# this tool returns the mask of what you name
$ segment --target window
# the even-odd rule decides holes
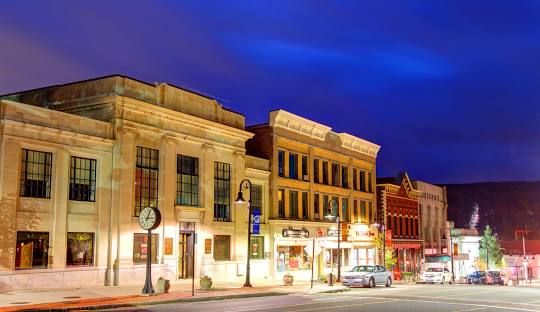
[[[182,155],[177,155],[177,181],[176,200],[176,204],[182,205],[195,206],[199,206],[199,181],[198,158]]]
[[[285,216],[285,212],[284,195],[284,191],[283,189],[279,189],[278,192],[278,215],[280,218],[284,218]]]
[[[136,159],[135,195],[135,200],[134,215],[138,216],[141,210],[147,207],[157,207],[158,197],[158,185],[159,163],[159,151],[154,149],[137,146]]]
[[[324,195],[322,196],[323,204],[323,213],[324,215],[320,217],[323,218],[327,215],[331,214],[331,212],[329,210],[329,199],[328,195]]]
[[[67,243],[66,264],[69,266],[89,266],[93,265],[94,256],[94,233],[67,232]]]
[[[332,185],[335,186],[339,186],[340,178],[339,173],[340,175],[339,168],[339,164],[332,164]]]
[[[215,161],[214,164],[214,220],[219,221],[231,221],[230,212],[230,164]]]
[[[299,217],[298,212],[298,192],[296,191],[291,191],[293,190],[289,191],[289,217],[297,219]]]
[[[349,221],[349,215],[348,204],[348,200],[347,198],[343,198],[342,200],[342,204],[341,219],[344,221]]]
[[[368,179],[367,183],[368,187],[367,188],[368,192],[372,193],[373,192],[372,187],[372,173],[370,172],[368,172]]]
[[[332,197],[332,207],[330,207],[331,209],[328,214],[330,214],[335,217],[339,216],[339,198],[337,197]]]
[[[293,153],[289,153],[289,178],[294,179],[298,179],[298,155]]]
[[[308,217],[308,193],[306,192],[302,192],[302,214],[300,217],[303,219],[307,219]]]
[[[70,174],[70,187],[69,198],[70,200],[95,202],[96,176],[96,160],[83,158],[73,156],[71,157]]]
[[[251,202],[251,206],[253,210],[259,210],[261,213],[261,217],[262,215],[262,185],[254,184],[252,184],[251,189],[251,196],[250,200]]]
[[[316,183],[320,183],[319,172],[319,159],[314,159],[314,171],[313,169],[314,181]]]
[[[215,235],[214,238],[214,260],[217,261],[229,261],[230,259],[230,236],[226,235]]]
[[[341,186],[344,188],[349,188],[348,179],[348,167],[344,166],[342,166],[341,175]]]
[[[277,249],[277,271],[280,272],[290,271],[309,270],[311,269],[311,262],[309,256],[305,250],[304,246],[282,246],[278,245],[276,249]]]
[[[314,218],[315,220],[319,220],[321,219],[320,210],[319,194],[314,194]]]
[[[148,256],[148,237],[147,233],[134,233],[133,248],[133,262],[136,264],[146,263]],[[158,234],[152,234],[151,239],[151,254],[152,258],[151,260],[153,264],[157,263],[158,245]]]
[[[323,161],[322,164],[322,175],[323,175],[322,179],[322,183],[327,185],[329,184],[328,175],[328,163],[327,161]]]
[[[264,259],[264,237],[262,236],[251,236],[251,240],[250,257],[252,259]]]
[[[359,214],[358,213],[358,202],[357,200],[353,200],[353,214],[352,221],[355,223],[359,222],[358,221]]]
[[[358,170],[354,168],[353,169],[353,188],[354,190],[358,190],[358,179],[357,172]]]
[[[21,157],[20,195],[20,196],[25,197],[50,198],[50,197],[52,162],[52,154],[50,153],[23,149]]]
[[[308,160],[308,156],[304,156],[306,155],[302,156],[302,165],[301,163],[302,169],[302,180],[305,181],[309,181],[309,173]]]
[[[366,172],[361,170],[360,171],[360,191],[365,192],[366,192]]]
[[[368,224],[371,224],[375,219],[375,210],[372,202],[368,202],[368,209],[369,215],[368,220]]]
[[[278,150],[278,174],[280,177],[284,177],[285,176],[284,172],[284,168],[285,152],[281,150]]]
[[[362,200],[361,202],[360,200],[360,219],[361,223],[368,223],[367,219],[366,202]]]
[[[48,262],[49,240],[49,232],[17,232],[15,267],[17,269],[32,269],[47,268]]]

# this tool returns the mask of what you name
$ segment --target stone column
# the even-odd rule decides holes
[[[69,169],[70,157],[68,152],[64,148],[59,148],[53,156],[53,167],[52,178],[53,176],[51,195],[51,225],[50,248],[52,248],[52,253],[49,249],[49,268],[64,268],[66,264],[67,208],[69,185]]]

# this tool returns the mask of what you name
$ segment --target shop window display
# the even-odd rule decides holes
[[[49,232],[17,232],[16,256],[15,263],[15,269],[37,269],[41,268],[43,269],[47,268],[48,262],[49,240]]]
[[[93,265],[93,255],[94,233],[85,233],[71,232],[67,234],[67,249],[66,262],[68,266],[84,265],[88,266]]]
[[[303,270],[311,270],[311,264],[308,255],[303,248],[306,246],[278,246],[277,249],[278,253],[277,266],[278,272],[292,271]]]

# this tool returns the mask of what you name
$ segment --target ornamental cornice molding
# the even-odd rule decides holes
[[[283,110],[270,111],[269,124],[272,127],[282,128],[286,130],[300,134],[315,139],[323,141],[325,140],[327,133],[331,132],[331,127],[326,126],[315,122]]]
[[[342,146],[343,147],[350,150],[372,157],[376,158],[378,153],[380,149],[380,146],[368,141],[357,137],[347,133],[338,133],[337,135],[341,138]]]

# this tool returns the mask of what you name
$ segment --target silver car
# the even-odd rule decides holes
[[[351,270],[343,273],[341,277],[341,281],[343,285],[351,287],[355,286],[366,287],[374,287],[378,284],[379,285],[384,285],[389,288],[392,284],[392,280],[390,272],[383,267],[378,265],[361,265],[355,267]]]

